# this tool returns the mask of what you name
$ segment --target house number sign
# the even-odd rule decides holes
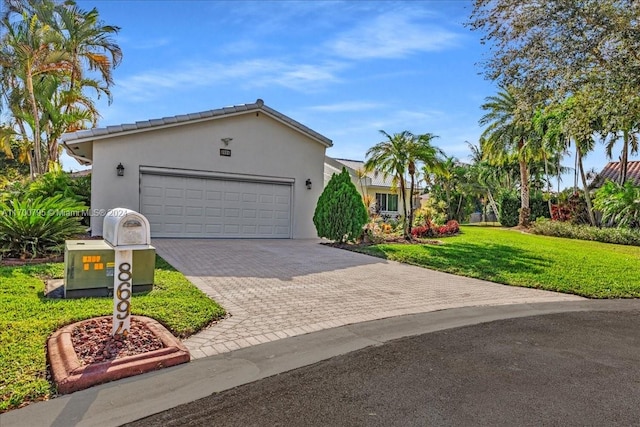
[[[115,256],[114,287],[114,297],[113,320],[112,335],[119,334],[127,335],[130,330],[130,300],[132,292],[132,250],[121,250],[115,249]]]

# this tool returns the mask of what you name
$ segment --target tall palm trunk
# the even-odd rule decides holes
[[[550,218],[553,216],[551,199],[550,195],[551,191],[551,178],[549,174],[548,167],[548,161],[546,152],[543,152],[544,164],[545,173],[546,181],[547,185],[548,201],[547,201]]]
[[[414,214],[413,203],[413,197],[415,185],[415,163],[410,161],[409,166],[409,172],[411,180],[410,183],[410,189],[408,218],[407,231],[407,237],[411,237],[413,218]]]
[[[490,205],[492,209],[495,214],[497,221],[500,222],[500,216],[498,208],[494,198],[493,197],[491,190],[488,190],[488,196]]]
[[[627,178],[628,170],[628,165],[629,143],[629,132],[625,129],[623,132],[623,146],[620,164],[619,182],[623,186]]]
[[[33,115],[34,129],[33,127],[34,136],[33,134],[34,155],[36,174],[39,174],[43,172],[41,156],[41,141],[39,117],[33,84],[33,77],[28,66],[25,81],[31,105],[31,114]]]
[[[529,177],[527,161],[525,160],[523,151],[524,147],[524,139],[521,139],[518,144],[518,150],[520,154],[519,164],[521,185],[521,205],[519,217],[519,226],[528,227],[530,222],[529,220],[530,214],[530,205],[529,201],[530,197],[529,192]]]
[[[581,150],[578,143],[576,143],[576,152],[579,170],[581,177],[583,185],[583,189],[584,193],[585,201],[587,205],[588,214],[590,225],[595,226],[596,222],[593,210],[586,178],[586,173],[585,175],[582,159],[582,155]]]
[[[404,176],[401,175],[399,178],[400,185],[400,189],[403,205],[403,223],[404,221],[403,227],[404,237],[409,240],[410,236],[408,229],[408,214],[406,200],[406,184]]]

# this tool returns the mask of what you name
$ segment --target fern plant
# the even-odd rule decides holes
[[[65,240],[76,235],[81,234],[85,231],[85,227],[81,224],[82,216],[88,208],[82,203],[71,199],[67,199],[60,195],[46,198],[38,197],[33,199],[25,197],[0,202],[0,249],[5,256],[18,257],[25,259],[44,256],[54,253],[59,253]]]

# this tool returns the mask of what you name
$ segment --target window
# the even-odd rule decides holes
[[[376,206],[379,211],[394,211],[394,212],[398,210],[398,195],[392,194],[380,193],[376,193]]]

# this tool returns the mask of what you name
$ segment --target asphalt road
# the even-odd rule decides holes
[[[307,426],[516,425],[581,425],[640,425],[640,311],[621,312],[577,312],[504,320],[406,338],[361,350],[216,394],[134,422],[129,426]]]

